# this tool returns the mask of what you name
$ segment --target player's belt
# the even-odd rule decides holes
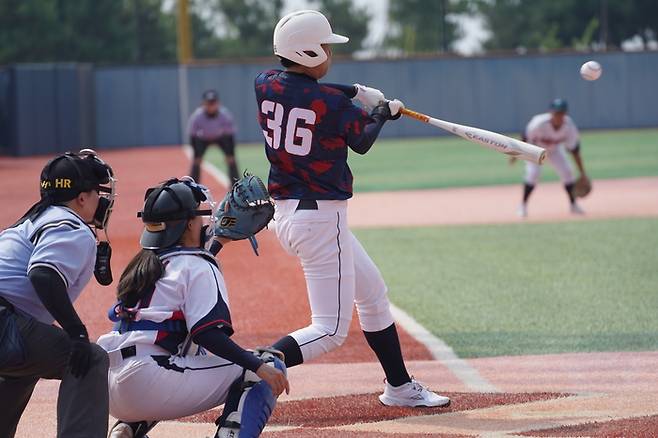
[[[303,199],[301,200],[300,200],[296,209],[297,210],[318,210],[318,205],[316,200]]]
[[[171,355],[167,351],[155,345],[150,345],[140,344],[139,346],[135,345],[124,347],[120,349],[108,352],[108,354],[110,361],[110,368],[119,365],[124,360],[132,357],[139,356],[166,355]]]

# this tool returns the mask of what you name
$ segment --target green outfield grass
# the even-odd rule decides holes
[[[595,351],[658,350],[658,220],[633,219],[545,224],[519,224],[488,226],[470,226],[375,230],[356,230],[357,235],[381,270],[389,286],[392,301],[413,316],[425,327],[453,347],[459,356],[465,357]]]
[[[355,176],[355,191],[379,191],[520,183],[523,172],[523,162],[517,162],[515,166],[509,166],[505,156],[453,136],[438,136],[434,138],[380,140],[366,156],[350,153],[349,163]],[[658,175],[658,130],[640,130],[602,131],[584,132],[582,138],[582,152],[588,174],[595,179]],[[262,145],[241,144],[237,150],[239,165],[265,178],[269,168]],[[208,154],[208,158],[224,170],[224,159],[214,147]],[[555,181],[557,177],[550,166],[546,166],[543,181]]]

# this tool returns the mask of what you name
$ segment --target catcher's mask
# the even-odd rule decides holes
[[[154,250],[167,248],[176,245],[180,240],[186,228],[187,222],[197,216],[210,216],[210,221],[213,222],[215,205],[210,192],[205,186],[196,183],[191,177],[186,176],[181,178],[172,178],[155,187],[146,190],[144,209],[136,214],[144,221],[145,227],[140,240],[141,248]],[[207,226],[203,226],[201,244],[204,245]],[[211,209],[198,209],[202,202],[207,202]]]

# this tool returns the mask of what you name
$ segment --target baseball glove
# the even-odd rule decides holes
[[[573,195],[578,198],[582,198],[587,196],[592,190],[592,186],[591,182],[587,176],[583,175],[576,181],[574,186]]]
[[[222,200],[215,214],[214,235],[232,240],[250,239],[249,240],[257,256],[258,244],[254,235],[267,226],[274,214],[274,205],[265,186],[260,178],[245,172],[244,177],[236,182]]]

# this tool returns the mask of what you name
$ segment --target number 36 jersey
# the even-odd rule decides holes
[[[320,84],[314,79],[303,74],[277,70],[271,70],[256,76],[255,89],[258,105],[258,120],[265,138],[266,155],[271,165],[268,186],[271,196],[275,199],[343,200],[351,197],[353,177],[347,162],[349,146],[357,143],[365,126],[373,121],[366,112],[354,105],[348,97],[337,89]]]

